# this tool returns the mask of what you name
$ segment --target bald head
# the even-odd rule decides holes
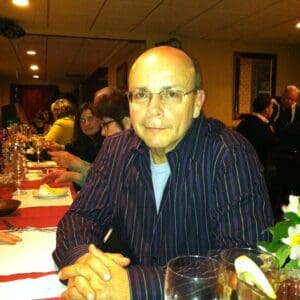
[[[299,90],[296,86],[292,85],[290,85],[285,88],[281,97],[282,100],[281,107],[284,110],[288,108],[294,104],[294,103],[298,102],[299,98]]]
[[[145,52],[136,60],[131,69],[129,75],[129,89],[133,89],[130,85],[132,83],[131,79],[134,72],[136,74],[137,70],[151,69],[153,74],[163,67],[166,73],[176,73],[181,71],[179,70],[184,70],[185,74],[181,74],[192,81],[192,85],[197,89],[201,89],[200,74],[198,64],[193,60],[183,51],[179,49],[167,46],[161,46],[159,47],[155,47],[150,49]]]

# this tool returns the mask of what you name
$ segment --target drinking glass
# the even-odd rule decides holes
[[[278,282],[278,278],[279,264],[277,258],[271,254],[255,248],[232,248],[221,251],[220,256],[220,263],[218,280],[220,288],[220,298],[225,300],[248,299],[264,299],[262,298],[252,298],[248,296],[253,294],[254,289],[249,290],[249,285],[242,283],[238,282],[234,264],[236,258],[242,255],[246,255],[251,259],[259,266],[270,282]]]
[[[23,156],[20,151],[16,152],[13,160],[14,167],[15,181],[17,189],[15,193],[15,195],[21,195],[26,193],[20,189],[21,187],[22,182],[24,179],[25,174],[24,165],[24,156]]]
[[[217,261],[209,257],[197,256],[182,256],[171,259],[168,263],[165,279],[165,299],[174,299],[197,300],[212,300],[218,299],[217,281],[218,265]]]
[[[43,149],[44,144],[45,140],[44,136],[42,135],[36,135],[32,136],[32,145],[36,152],[37,156],[37,164],[41,163],[40,162],[40,154]]]
[[[277,300],[300,300],[300,269],[278,269],[272,271],[272,274],[269,274],[268,279],[274,290],[276,292]],[[244,281],[238,279],[237,291],[238,299],[245,300],[243,299],[252,300],[270,300],[270,298],[260,290],[248,284]]]

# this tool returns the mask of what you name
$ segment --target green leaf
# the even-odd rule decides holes
[[[300,223],[300,219],[298,215],[296,213],[292,212],[288,212],[284,213],[284,216],[287,220],[296,221],[298,225]]]
[[[273,241],[277,241],[284,237],[288,237],[288,228],[291,226],[295,226],[293,225],[299,224],[295,221],[289,220],[290,221],[286,221],[278,222],[273,228]]]
[[[289,256],[291,250],[291,246],[283,244],[276,252],[276,257],[278,258],[279,262],[279,266],[282,267],[286,261]]]
[[[285,268],[295,269],[299,267],[299,264],[298,260],[292,260],[288,262],[284,267]]]
[[[257,243],[257,245],[261,246],[266,249],[267,252],[275,253],[283,244],[281,241],[277,240],[276,241],[268,242],[264,241],[260,242]]]

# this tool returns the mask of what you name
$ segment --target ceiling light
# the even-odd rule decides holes
[[[37,79],[41,76],[37,75],[33,75],[32,77],[36,79]]]
[[[12,2],[14,5],[24,7],[29,5],[29,1],[27,0],[12,0]]]
[[[36,51],[34,50],[29,50],[25,52],[29,55],[33,55],[31,56],[36,55]]]
[[[39,66],[37,65],[32,65],[31,64],[30,69],[36,71],[34,70],[39,70]]]
[[[300,23],[299,21],[296,25],[296,28],[300,29]]]

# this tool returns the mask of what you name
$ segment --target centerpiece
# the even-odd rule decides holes
[[[274,226],[267,229],[271,234],[272,238],[270,242],[262,241],[258,243],[258,247],[265,251],[272,253],[278,259],[280,270],[280,284],[277,293],[277,299],[300,299],[300,197],[291,195],[289,198],[289,204],[282,207],[283,213],[283,220],[277,222]]]

